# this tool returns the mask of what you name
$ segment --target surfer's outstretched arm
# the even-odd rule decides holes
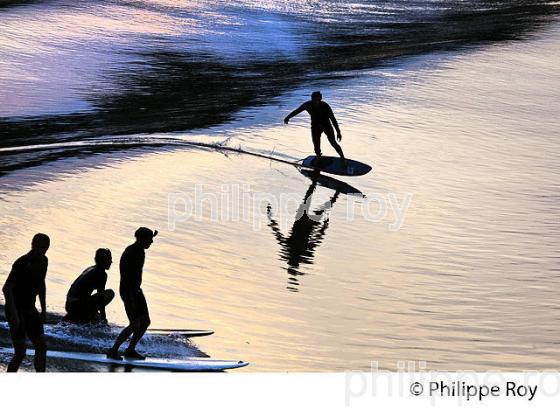
[[[286,244],[286,239],[281,232],[278,226],[278,223],[274,220],[272,216],[271,206],[270,203],[267,207],[267,215],[270,222],[268,226],[271,227],[272,231],[276,238],[278,243],[282,244]]]
[[[44,280],[39,286],[39,292],[38,294],[40,302],[41,308],[41,319],[44,323],[45,322],[47,317],[46,314],[47,309],[46,308],[46,285]]]
[[[293,117],[297,115],[305,110],[305,103],[293,111],[285,117],[284,122],[286,124],[288,124],[289,120]]]

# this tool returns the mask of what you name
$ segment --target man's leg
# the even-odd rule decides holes
[[[75,302],[75,303],[72,307],[72,314],[71,316],[76,318],[76,321],[83,323],[88,323],[93,319],[95,312],[95,307],[93,303],[90,298],[85,298]]]
[[[35,350],[34,365],[36,372],[45,372],[46,368],[46,361],[47,349],[45,340],[44,335],[40,335],[31,339],[33,345]]]
[[[131,336],[133,332],[133,328],[132,323],[131,324],[123,329],[118,336],[114,344],[110,350],[110,351],[117,352],[122,344]]]
[[[111,303],[115,296],[115,292],[111,289],[106,289],[104,292],[104,306],[106,306]]]
[[[149,315],[144,315],[134,321],[131,325],[133,329],[133,332],[127,351],[135,351],[136,346],[139,341],[143,336],[147,330],[151,323]]]
[[[335,136],[335,134],[333,128],[328,128],[324,130],[324,131],[327,136],[330,143],[336,151],[344,163],[346,161],[345,158],[344,154],[341,147],[337,142]]]
[[[122,330],[115,341],[112,347],[106,353],[108,358],[116,360],[122,360],[122,358],[119,354],[119,349],[122,344],[132,335],[133,331],[133,324],[135,316],[134,305],[133,301],[123,298],[121,293],[124,304],[126,313],[129,320],[129,325]]]
[[[63,320],[64,321],[73,322],[76,320],[73,314],[73,306],[71,302],[67,301],[66,300],[65,309],[67,313],[64,317]]]
[[[98,320],[100,311],[105,307],[114,299],[115,295],[114,291],[110,289],[106,289],[103,293],[103,301],[100,301],[98,293],[95,293],[88,297],[85,312],[88,322]]]
[[[135,305],[134,314],[131,321],[131,325],[133,328],[133,333],[128,347],[125,353],[125,356],[139,359],[143,359],[144,357],[135,351],[136,345],[143,336],[151,323],[147,303],[143,293],[140,289],[135,296]]]
[[[7,368],[7,372],[17,372],[23,360],[26,356],[26,347],[25,340],[19,340],[17,341],[13,341],[14,355],[11,360]]]
[[[322,130],[320,128],[312,127],[311,131],[312,135],[312,140],[314,147],[314,151],[316,155],[317,159],[315,162],[315,165],[318,165],[318,162],[322,154],[320,145],[321,139]]]

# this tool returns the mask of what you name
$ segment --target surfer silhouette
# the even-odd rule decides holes
[[[327,201],[316,209],[310,212],[310,208],[313,194],[317,185],[317,178],[315,178],[310,185],[296,213],[296,217],[289,235],[286,237],[281,231],[278,223],[272,216],[272,211],[270,203],[267,207],[267,214],[269,221],[269,226],[281,247],[280,255],[281,259],[285,260],[289,266],[288,272],[291,276],[290,285],[298,285],[296,277],[303,274],[298,271],[300,264],[312,264],[316,248],[320,245],[325,235],[329,225],[329,219],[327,213],[332,207],[336,201],[339,195],[338,191]],[[297,291],[292,287],[287,288],[293,291]]]
[[[48,267],[48,260],[46,253],[50,245],[50,239],[46,234],[38,233],[33,237],[30,251],[16,260],[3,287],[3,291],[5,298],[6,318],[8,322],[14,350],[14,355],[7,368],[7,372],[16,372],[19,368],[26,355],[26,337],[30,339],[35,349],[34,364],[36,372],[44,372],[46,367],[46,357],[47,349],[45,340],[43,323],[46,319],[46,290],[45,279]],[[41,307],[41,315],[37,310],[35,304],[38,295]]]
[[[316,91],[311,94],[311,100],[304,103],[285,117],[284,123],[288,124],[290,119],[304,111],[308,112],[311,118],[311,130],[312,140],[316,157],[315,165],[319,165],[321,158],[321,134],[325,133],[329,141],[340,157],[344,168],[348,165],[341,147],[335,140],[341,141],[342,135],[338,123],[329,104],[322,100],[322,95],[320,91]],[[336,139],[334,129],[336,130]]]
[[[120,260],[120,272],[121,276],[119,293],[124,303],[126,313],[129,320],[130,324],[121,331],[114,344],[107,352],[107,357],[111,359],[122,360],[119,351],[120,346],[130,337],[131,337],[128,347],[124,353],[125,357],[138,360],[143,360],[146,358],[135,350],[137,344],[143,336],[151,323],[147,303],[141,288],[143,268],[145,259],[145,250],[149,248],[153,242],[153,238],[157,235],[158,231],[153,231],[145,227],[141,227],[136,230],[135,235],[136,240],[133,244],[128,246],[123,253]]]
[[[68,292],[65,307],[68,314],[64,319],[68,321],[85,323],[95,321],[107,322],[105,308],[113,299],[115,295],[114,291],[110,289],[105,289],[107,278],[106,270],[110,268],[112,264],[112,255],[109,249],[101,248],[96,251],[95,258],[95,265],[87,268],[73,283]]]

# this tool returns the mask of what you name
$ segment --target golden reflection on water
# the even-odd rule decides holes
[[[143,154],[129,160],[111,162],[109,166],[86,170],[32,186],[7,200],[14,229],[9,234],[15,239],[2,257],[4,261],[12,260],[27,249],[29,237],[36,231],[46,231],[52,238],[48,284],[50,309],[62,311],[65,293],[74,277],[89,264],[96,247],[111,247],[117,262],[121,251],[131,240],[133,230],[140,225],[156,227],[162,231],[147,257],[144,283],[154,322],[161,327],[209,327],[216,330],[216,340],[221,347],[215,354],[243,357],[244,351],[257,361],[257,368],[268,368],[274,359],[292,363],[291,369],[315,368],[303,358],[309,346],[328,353],[333,347],[333,341],[352,329],[352,322],[338,317],[352,314],[333,309],[341,300],[341,293],[347,297],[354,293],[340,287],[353,273],[348,270],[348,263],[336,257],[336,250],[328,247],[329,237],[317,252],[318,267],[310,265],[301,268],[308,276],[298,278],[302,292],[296,296],[286,290],[287,276],[283,261],[278,260],[278,247],[263,215],[260,229],[254,230],[252,225],[260,221],[243,222],[211,221],[207,217],[179,224],[174,232],[166,230],[168,202],[167,193],[179,192],[192,193],[195,183],[203,183],[205,192],[220,192],[225,174],[229,184],[250,184],[254,191],[265,191],[277,196],[292,190],[297,198],[302,197],[308,181],[291,167],[279,169],[287,174],[286,181],[278,180],[278,171],[261,160],[236,156],[228,158],[216,153],[180,151],[157,154]],[[120,323],[126,321],[122,307],[118,301],[108,311],[111,318]],[[110,273],[109,286],[118,287],[118,270],[116,262]],[[334,241],[344,245],[348,234],[335,238],[340,227],[331,229]],[[326,272],[340,272],[349,277],[325,276]],[[7,244],[8,236],[5,230],[0,241]],[[294,215],[278,215],[290,221]],[[359,263],[367,263],[361,257]]]
[[[400,200],[408,193],[414,195],[401,230],[391,232],[392,214],[376,224],[358,214],[352,221],[347,218],[352,199],[342,196],[329,212],[329,227],[322,243],[313,251],[312,263],[299,266],[304,275],[291,277],[264,212],[253,221],[210,221],[207,205],[201,218],[178,223],[176,231],[168,230],[168,193],[194,193],[195,184],[203,184],[204,192],[221,194],[223,184],[250,185],[252,193],[293,194],[290,208],[273,207],[284,235],[289,233],[296,209],[311,182],[291,167],[251,157],[184,149],[106,154],[84,159],[67,159],[41,167],[17,171],[2,178],[2,228],[0,232],[0,280],[4,279],[10,263],[27,249],[32,234],[43,230],[51,235],[48,303],[51,309],[61,311],[69,283],[90,263],[96,247],[110,247],[117,261],[137,225],[145,225],[162,230],[147,256],[144,285],[155,325],[159,327],[212,328],[216,335],[196,341],[211,356],[252,361],[251,370],[368,370],[370,360],[379,360],[382,368],[395,369],[399,360],[426,360],[431,370],[550,369],[558,366],[557,324],[559,319],[557,293],[558,193],[559,183],[557,128],[558,73],[553,64],[541,64],[542,76],[534,79],[531,69],[537,54],[550,63],[558,53],[558,43],[551,40],[528,45],[521,43],[493,48],[442,62],[435,71],[416,70],[422,75],[396,72],[397,82],[373,76],[347,86],[369,104],[353,104],[343,96],[349,89],[325,90],[341,122],[347,155],[374,164],[374,172],[364,177],[345,180],[371,197],[393,193]],[[256,149],[271,149],[297,157],[310,150],[305,119],[300,119],[288,126],[238,128],[228,131],[235,142]],[[114,323],[126,323],[122,306],[118,300],[107,310]],[[332,191],[319,187],[313,197],[313,207],[332,197]],[[117,263],[110,271],[109,286],[118,287]],[[284,112],[304,95],[303,91],[277,110]],[[519,103],[521,94],[530,101],[531,109]],[[390,81],[383,86],[373,87],[371,81]]]

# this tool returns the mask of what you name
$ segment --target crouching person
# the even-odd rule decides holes
[[[67,313],[65,320],[72,322],[84,323],[95,322],[107,322],[105,307],[112,301],[115,295],[114,291],[110,289],[105,289],[108,276],[106,272],[110,267],[112,263],[112,256],[109,249],[101,248],[96,251],[95,258],[95,265],[87,268],[73,283],[68,293],[65,306]]]

